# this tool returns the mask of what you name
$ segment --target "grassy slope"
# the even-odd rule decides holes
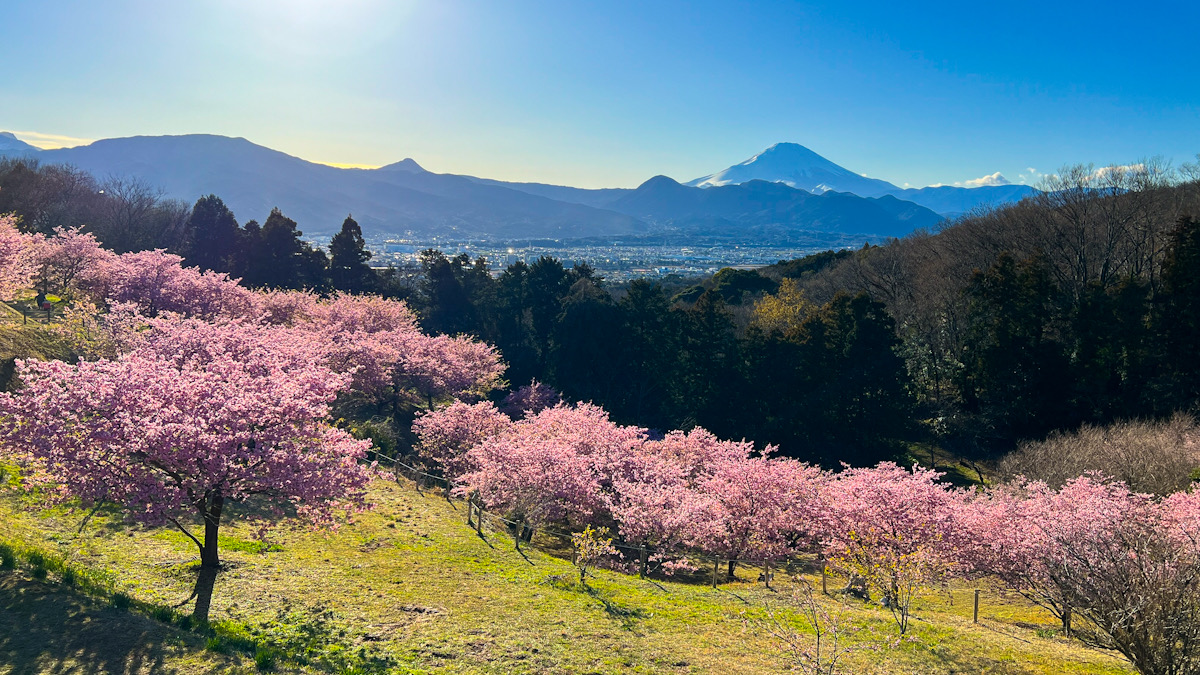
[[[757,570],[742,570],[743,579],[714,590],[705,584],[646,580],[601,571],[590,592],[579,589],[571,562],[532,549],[518,554],[506,533],[494,531],[482,540],[464,524],[462,506],[382,480],[372,490],[377,508],[331,534],[299,530],[277,530],[272,538],[281,550],[257,553],[248,526],[226,527],[223,558],[231,567],[218,578],[213,619],[234,618],[253,625],[281,616],[328,612],[336,641],[390,659],[398,672],[566,673],[653,672],[775,673],[784,669],[770,637],[743,617],[761,617],[763,603],[780,604],[783,594],[756,584]],[[1053,618],[1017,597],[985,592],[981,625],[971,624],[970,589],[960,588],[951,595],[932,595],[918,600],[913,642],[854,655],[846,672],[877,673],[1131,673],[1118,658],[1051,635]],[[59,552],[88,567],[110,569],[136,599],[174,604],[190,594],[195,547],[177,532],[129,527],[115,519],[96,516],[80,536],[75,534],[83,514],[36,510],[10,495],[0,497],[0,536]],[[887,611],[855,601],[826,600],[840,605],[855,624],[871,626],[880,644],[896,632]],[[43,629],[23,653],[53,654],[60,659],[72,658],[67,626],[60,633]],[[0,585],[0,606],[8,607],[23,591]],[[71,626],[69,617],[60,613],[46,621]],[[21,603],[13,612],[37,613],[37,607]],[[556,542],[534,540],[545,548]],[[7,658],[0,640],[0,659]]]
[[[0,675],[33,675],[39,673],[69,673],[82,675],[120,673],[178,673],[182,675],[225,672],[241,659],[219,655],[205,650],[204,641],[198,636],[171,628],[142,616],[103,605],[57,584],[35,580],[20,572],[0,570]]]

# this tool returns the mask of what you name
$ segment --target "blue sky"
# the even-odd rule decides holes
[[[964,181],[999,171],[1015,183],[1070,163],[1127,163],[1151,156],[1189,162],[1200,149],[1200,8],[1185,2],[1116,3],[676,2],[317,0],[65,1],[8,0],[0,24],[0,128],[44,145],[140,134],[214,133],[242,137],[313,161],[376,166],[411,156],[430,170],[592,187],[634,186],[656,173],[686,180],[722,169],[780,141],[795,141],[854,171],[911,186]]]

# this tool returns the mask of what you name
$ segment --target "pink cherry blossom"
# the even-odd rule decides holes
[[[15,220],[12,216],[0,215],[0,298],[11,298],[15,292],[30,287],[39,266],[38,248],[40,244],[40,238],[20,233],[17,229]]]

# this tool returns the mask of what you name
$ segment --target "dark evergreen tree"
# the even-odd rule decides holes
[[[461,271],[462,262],[449,259],[440,251],[429,249],[420,254],[422,273],[423,322],[426,330],[437,333],[456,334],[473,332],[478,326],[477,316],[469,294],[463,283]]]
[[[313,249],[308,243],[300,239],[302,233],[295,222],[283,215],[279,209],[275,208],[260,229],[255,221],[246,224],[242,238],[244,243],[242,276],[247,285],[288,289],[301,289],[324,290],[328,284],[328,261],[323,251]]]
[[[795,324],[766,333],[755,325],[748,331],[744,349],[752,390],[740,397],[742,415],[739,424],[754,439],[779,445],[783,454],[833,465],[841,461],[864,466],[895,456],[895,440],[905,436],[912,405],[905,366],[897,351],[899,344],[894,323],[884,306],[863,293],[853,296],[842,293]]]
[[[592,279],[582,275],[572,286],[570,294],[563,299],[562,312],[556,324],[551,349],[548,381],[570,399],[600,402],[614,402],[618,396],[619,374],[617,366],[620,344],[621,312],[608,294],[598,287]]]
[[[329,274],[331,286],[337,290],[353,293],[364,293],[374,289],[374,273],[367,263],[372,254],[366,250],[361,228],[351,216],[346,217],[339,232],[331,239],[329,247]]]
[[[1200,398],[1200,218],[1181,217],[1172,232],[1162,270],[1160,291],[1154,317],[1155,331],[1161,344],[1160,352],[1161,370],[1157,385],[1161,409],[1185,409],[1194,405]]]
[[[544,255],[529,267],[526,279],[526,285],[530,327],[532,332],[533,345],[544,368],[547,363],[552,345],[552,336],[562,310],[562,299],[569,293],[573,280],[559,260]]]
[[[193,207],[186,229],[190,234],[190,241],[185,258],[185,264],[198,267],[204,270],[213,270],[221,272],[231,272],[235,252],[238,246],[239,228],[235,216],[218,196],[211,194],[199,199]]]
[[[509,366],[508,377],[512,382],[527,382],[533,379],[545,380],[545,373],[540,364],[539,352],[535,345],[531,321],[529,279],[530,266],[522,261],[517,261],[506,268],[497,281],[495,340]]]
[[[620,352],[612,368],[621,381],[612,410],[623,422],[663,429],[669,428],[671,423],[667,396],[678,368],[679,312],[670,312],[670,301],[661,285],[639,278],[631,283],[626,294],[619,303],[623,325],[620,334]]]
[[[1071,320],[1067,334],[1072,341],[1070,349],[1073,417],[1096,423],[1103,423],[1114,418],[1136,416],[1154,413],[1153,407],[1147,407],[1144,392],[1152,374],[1149,369],[1152,341],[1147,319],[1149,312],[1149,286],[1135,279],[1127,278],[1107,291],[1096,284],[1089,285],[1071,309]]]
[[[1055,289],[1044,260],[1038,256],[1019,262],[1006,252],[985,272],[976,272],[966,292],[969,300],[968,335],[962,358],[963,367],[959,385],[966,411],[976,416],[978,432],[993,437],[984,441],[986,445],[1042,435],[1051,429],[1078,423],[1070,418],[1071,375],[1066,354],[1054,334]]]
[[[672,426],[676,428],[688,428],[699,425],[708,428],[719,435],[740,437],[742,432],[734,429],[736,418],[734,405],[743,390],[740,364],[741,356],[734,321],[719,293],[707,291],[700,296],[692,307],[680,311],[681,335],[679,357],[679,375],[673,382],[671,398],[674,409]]]

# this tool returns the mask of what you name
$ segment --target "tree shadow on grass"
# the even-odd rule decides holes
[[[176,673],[171,661],[181,657],[190,660],[188,672],[217,672],[224,667],[213,656],[213,665],[206,667],[194,663],[194,653],[204,651],[200,637],[178,631],[135,614],[109,607],[54,585],[29,579],[19,572],[0,572],[0,663],[11,665],[10,675],[36,675],[44,673],[66,673],[86,675],[100,675],[110,673]]]
[[[599,602],[608,616],[620,622],[622,628],[626,630],[633,630],[637,625],[636,621],[647,617],[647,613],[640,608],[622,605],[600,590],[588,585],[583,585],[580,590]]]
[[[637,627],[636,621],[647,617],[645,610],[620,604],[612,599],[612,594],[562,574],[553,574],[546,577],[543,582],[554,588],[566,591],[581,593],[590,597],[598,602],[609,617],[620,621],[622,629],[631,630]]]

